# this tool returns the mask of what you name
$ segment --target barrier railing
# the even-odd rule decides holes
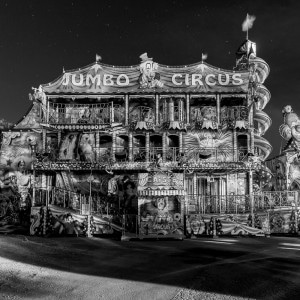
[[[165,148],[161,147],[132,147],[131,150],[128,146],[122,147],[109,147],[93,147],[94,154],[89,157],[96,162],[108,162],[112,164],[115,162],[127,162],[131,161],[136,162],[157,162],[158,160],[161,162],[177,162],[179,165],[183,163],[190,162],[198,163],[207,161],[208,162],[215,161],[224,162],[243,161],[247,158],[248,152],[248,148],[240,148],[236,149],[232,148],[228,148],[221,149],[208,147],[202,148],[190,148],[168,147]]]
[[[261,210],[288,207],[296,207],[299,205],[298,200],[298,192],[294,191],[281,191],[267,192],[267,191],[262,193],[254,194],[254,207]]]
[[[35,193],[34,197],[34,206],[42,206],[46,205],[51,204],[64,208],[69,208],[77,211],[81,213],[82,205],[85,205],[89,203],[88,196],[83,194],[56,187],[48,187],[47,189],[41,188],[36,188],[34,192]]]
[[[124,113],[126,109],[122,106],[109,101],[109,103],[85,104],[70,104],[54,103],[50,106],[49,111],[49,123],[52,124],[107,124],[115,122],[123,123],[125,119]]]
[[[211,213],[232,213],[236,214],[241,213],[250,212],[250,199],[249,195],[215,195],[211,196],[195,195],[187,195],[187,201],[186,212],[187,214],[192,213],[208,214]]]

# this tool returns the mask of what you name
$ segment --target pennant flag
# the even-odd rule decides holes
[[[101,59],[102,61],[102,57],[100,55],[96,54],[96,62],[100,61]]]
[[[246,18],[243,23],[242,26],[242,31],[246,31],[247,33],[247,39],[248,37],[248,30],[252,28],[253,26],[253,24],[256,18],[253,14],[253,16],[247,14]]]

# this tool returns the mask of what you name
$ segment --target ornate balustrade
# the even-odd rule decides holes
[[[88,214],[89,210],[90,198],[88,194],[83,194],[52,186],[47,187],[49,188],[35,188],[33,192],[34,194],[34,201],[33,206],[37,206],[54,205],[63,208],[67,208],[75,211],[81,214]],[[117,208],[112,207],[111,203],[108,203],[108,199],[107,196],[101,196],[92,194],[91,199],[91,208],[90,212],[96,214],[108,214],[112,213]]]
[[[213,195],[209,196],[201,195],[187,195],[187,208],[186,206],[187,213],[199,213],[203,214],[214,213],[229,213],[233,214],[250,212],[250,199],[249,195]]]
[[[49,109],[49,124],[60,124],[64,125],[77,124],[97,124],[104,125],[102,124],[120,123],[124,123],[125,117],[125,109],[122,105],[113,104],[111,101],[110,103],[86,104],[69,104],[53,103]],[[75,127],[74,129],[80,129]]]
[[[298,200],[298,196],[297,192],[293,191],[276,191],[274,192],[266,192],[255,194],[254,195],[254,205],[256,209],[261,210],[278,208],[287,207],[292,207],[290,206],[296,207],[299,205]]]
[[[88,199],[85,195],[60,188],[51,186],[47,188],[35,188],[33,197],[34,201],[34,206],[43,206],[47,204],[54,205],[65,208],[70,208],[77,211],[81,211],[81,204],[88,203]]]
[[[60,159],[55,156],[48,153],[41,154],[37,152],[37,160],[34,166],[40,168],[44,164],[58,164],[65,163],[66,165],[69,163],[80,165],[80,163],[87,164],[97,164],[113,166],[114,164],[131,162],[138,163],[159,163],[157,164],[172,163],[172,167],[183,167],[190,164],[194,165],[206,163],[212,163],[216,164],[221,163],[228,163],[235,162],[240,163],[246,161],[248,156],[248,150],[245,148],[236,149],[232,148],[221,149],[215,148],[183,148],[181,152],[179,147],[148,147],[150,148],[144,147],[94,147],[93,152],[86,156],[80,156],[80,160],[74,159]]]
[[[243,106],[236,106],[232,107],[223,107],[221,110],[220,122],[222,126],[222,127],[237,128],[248,128],[248,117],[249,111],[247,107]]]

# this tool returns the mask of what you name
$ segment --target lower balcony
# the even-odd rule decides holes
[[[161,147],[101,147],[99,148],[93,148],[93,152],[83,153],[76,159],[62,160],[50,154],[37,154],[37,159],[34,165],[34,169],[60,170],[71,169],[76,170],[99,169],[106,169],[111,170],[116,169],[153,169],[157,168],[172,169],[216,169],[225,170],[229,168],[233,170],[238,169],[248,169],[245,163],[249,154],[246,148],[235,149],[231,148],[223,149],[210,148],[182,149],[178,147],[169,147],[165,148]]]

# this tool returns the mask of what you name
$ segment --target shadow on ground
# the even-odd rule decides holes
[[[90,239],[82,238],[56,238],[46,239],[34,237],[12,236],[0,236],[0,257],[35,266],[79,274],[141,282],[174,286],[182,289],[174,299],[180,299],[180,294],[185,289],[220,294],[259,299],[300,299],[299,260],[295,257],[277,257],[255,252],[257,248],[270,246],[254,239],[237,244],[213,244],[189,241],[124,242],[94,238]],[[39,277],[39,285],[33,278],[19,278],[17,273],[10,274],[1,272],[0,290],[4,294],[12,289],[9,286],[19,286],[14,291],[16,295],[22,296],[27,288],[29,297],[42,296],[49,291],[41,289],[44,278]]]

